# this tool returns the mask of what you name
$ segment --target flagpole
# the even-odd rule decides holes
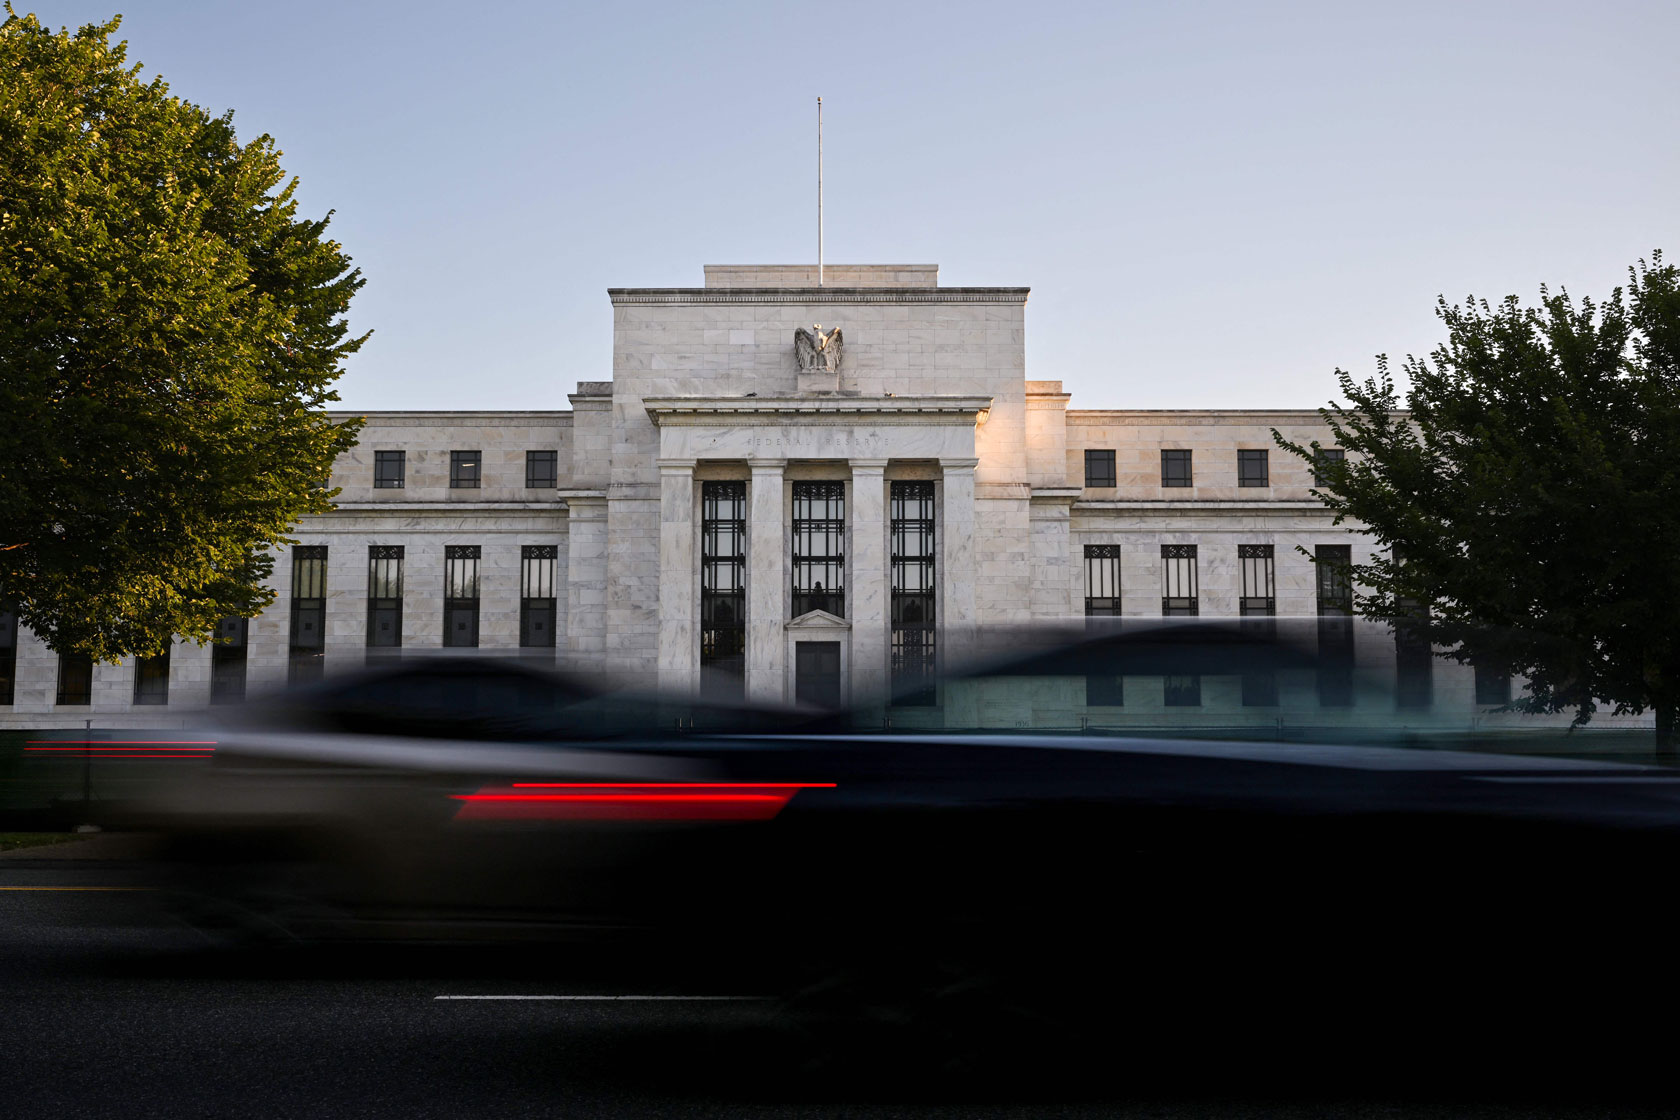
[[[824,286],[824,245],[823,222],[823,182],[822,101],[820,95],[817,99],[817,153],[818,157],[817,176],[818,226],[818,286]]]

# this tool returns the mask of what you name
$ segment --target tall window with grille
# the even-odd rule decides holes
[[[1402,710],[1424,710],[1431,707],[1433,655],[1427,634],[1429,612],[1414,600],[1401,598],[1398,605],[1405,614],[1395,620],[1393,625],[1396,654],[1396,707]],[[1404,562],[1400,550],[1396,548],[1392,555],[1397,564]]]
[[[382,450],[374,452],[374,488],[403,488],[405,484],[406,453],[401,450]]]
[[[71,653],[61,653],[59,657],[58,676],[55,703],[61,706],[85,706],[90,704],[93,669],[92,659],[87,655]]]
[[[1192,451],[1188,449],[1162,449],[1161,454],[1161,485],[1165,488],[1179,488],[1193,486],[1192,463]]]
[[[1197,567],[1198,546],[1191,544],[1161,545],[1163,591],[1162,616],[1194,616],[1199,614]]]
[[[813,610],[822,610],[840,617],[846,615],[844,555],[845,523],[845,485],[841,482],[795,482],[792,488],[792,616],[797,617]]]
[[[1239,613],[1245,620],[1242,627],[1265,641],[1274,636],[1276,606],[1275,589],[1275,546],[1270,544],[1238,545],[1240,582]],[[1242,703],[1246,706],[1274,706],[1278,702],[1277,677],[1274,671],[1257,669],[1241,674]]]
[[[932,685],[936,661],[935,634],[935,487],[931,481],[893,481],[889,492],[891,677],[895,704],[931,705],[936,701]]]
[[[443,646],[448,647],[476,647],[479,641],[481,545],[452,545],[445,548],[444,615]]]
[[[526,489],[552,489],[557,487],[558,479],[558,453],[554,450],[534,450],[526,452]]]
[[[18,637],[18,625],[15,611],[5,607],[0,607],[0,705],[14,704]]]
[[[553,649],[556,645],[558,545],[524,545],[521,552],[520,644],[522,648]]]
[[[371,649],[394,649],[402,646],[402,623],[404,546],[374,545],[369,547],[367,646]]]
[[[701,531],[700,668],[702,693],[707,696],[738,697],[744,690],[746,529],[746,483],[738,481],[706,481],[701,484]]]
[[[159,655],[136,658],[133,697],[133,703],[138,706],[156,706],[167,705],[169,692],[170,652],[167,647]]]
[[[1353,599],[1351,581],[1351,545],[1317,545],[1314,553],[1317,581],[1318,645],[1317,689],[1320,706],[1351,706],[1353,701],[1354,634],[1353,625]]]
[[[1117,544],[1086,544],[1084,548],[1085,590],[1085,614],[1089,617],[1117,617],[1121,615],[1121,546]],[[1086,705],[1091,706],[1121,706],[1124,702],[1123,676],[1110,674],[1086,674]]]
[[[293,547],[288,677],[291,683],[304,683],[320,679],[324,660],[324,622],[328,553],[327,546],[300,546]]]
[[[477,450],[457,450],[451,452],[450,473],[450,487],[476,489],[481,487],[482,460],[482,452]]]
[[[249,619],[241,617],[222,618],[217,624],[213,644],[210,700],[212,704],[235,703],[244,700],[246,688]]]

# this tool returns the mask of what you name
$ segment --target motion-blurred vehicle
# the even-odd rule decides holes
[[[407,666],[280,697],[219,732],[215,756],[146,808],[146,824],[165,831],[196,892],[280,937],[641,937],[648,953],[724,954],[761,963],[771,989],[901,1023],[992,1024],[1003,1010],[1151,1045],[1181,1035],[1185,1046],[1299,1039],[1332,1052],[1395,1045],[1458,1046],[1557,1043],[1558,1034],[1668,998],[1673,983],[1628,952],[1667,927],[1669,871],[1680,851],[1680,772],[1653,766],[1372,745],[1372,720],[1354,742],[1212,739],[989,727],[984,711],[1050,700],[1068,681],[1197,676],[1315,676],[1327,670],[1314,648],[1282,629],[1220,623],[1009,639],[1013,654],[905,697],[834,714],[589,691],[565,678],[483,664]]]

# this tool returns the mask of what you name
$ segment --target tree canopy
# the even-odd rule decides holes
[[[1618,714],[1656,712],[1659,748],[1673,750],[1674,713],[1680,694],[1680,273],[1658,253],[1630,270],[1630,284],[1600,302],[1542,288],[1538,306],[1524,306],[1514,295],[1495,305],[1475,299],[1436,308],[1448,337],[1427,359],[1409,357],[1402,368],[1410,384],[1402,402],[1385,357],[1378,359],[1377,375],[1358,383],[1344,370],[1335,371],[1345,402],[1320,410],[1346,460],[1320,462],[1317,495],[1337,517],[1391,547],[1389,553],[1353,568],[1358,614],[1408,621],[1453,658],[1486,663],[1527,677],[1527,690],[1513,706],[1540,713],[1573,710],[1580,724],[1606,703]],[[1311,461],[1319,446],[1292,443],[1273,433],[1281,447]]]
[[[303,219],[270,136],[239,144],[230,113],[216,118],[125,63],[125,44],[110,42],[120,19],[55,33],[8,5],[0,33],[0,448],[0,602],[55,649],[106,659],[159,652],[175,634],[206,641],[220,617],[258,613],[274,596],[262,583],[272,567],[269,552],[303,516],[332,508],[327,483],[334,458],[354,443],[358,423],[333,423],[323,411],[343,362],[367,337],[351,337],[343,314],[364,280],[337,243],[324,237],[329,217]]]

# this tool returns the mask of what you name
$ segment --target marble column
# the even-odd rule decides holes
[[[746,696],[753,701],[780,702],[787,698],[785,658],[787,607],[787,551],[783,524],[785,459],[752,459],[748,514],[746,680]]]
[[[884,459],[854,459],[850,461],[852,476],[850,519],[850,584],[847,589],[848,617],[852,623],[850,660],[851,698],[854,703],[866,702],[884,693],[887,684],[890,589],[886,547]]]
[[[940,567],[938,581],[942,591],[939,630],[942,650],[941,669],[958,667],[972,651],[976,620],[976,583],[978,574],[975,550],[976,515],[975,500],[975,471],[978,459],[941,459],[943,490],[940,530]]]
[[[698,688],[698,649],[694,509],[694,459],[660,459],[660,550],[658,679],[661,690],[674,695],[693,694]]]

